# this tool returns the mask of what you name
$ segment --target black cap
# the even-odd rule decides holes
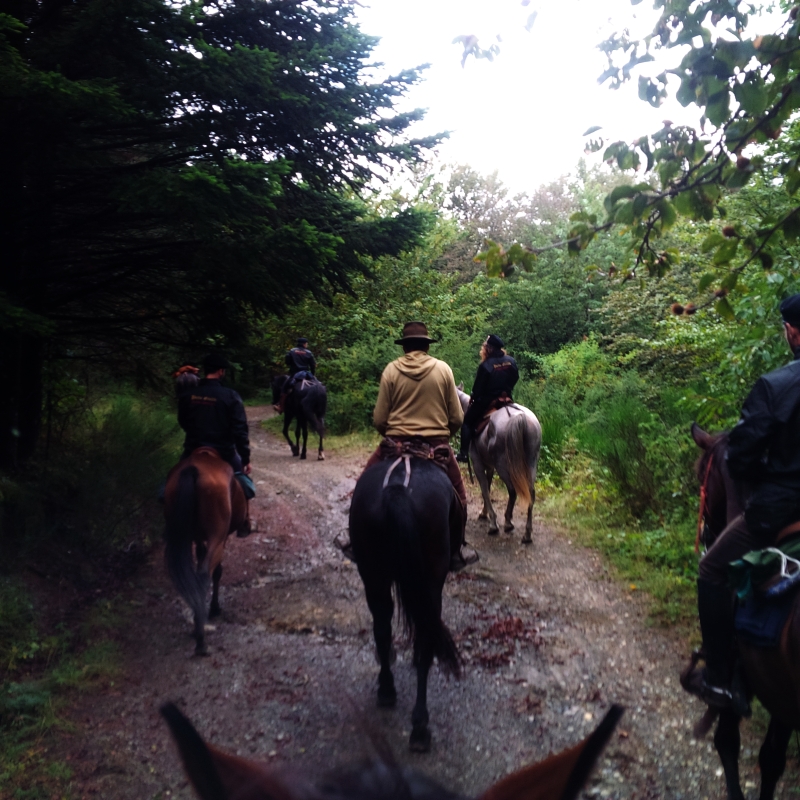
[[[205,374],[208,374],[216,372],[221,369],[230,369],[230,364],[226,358],[222,354],[216,353],[210,353],[203,358],[203,365]]]
[[[298,337],[296,341],[296,346],[301,346],[308,343],[308,339],[304,337]]]
[[[494,334],[490,334],[487,338],[486,343],[489,347],[496,349],[501,349],[504,347],[504,343],[502,339],[498,336]]]
[[[800,294],[795,294],[784,299],[780,305],[780,311],[783,321],[795,327],[800,328]]]

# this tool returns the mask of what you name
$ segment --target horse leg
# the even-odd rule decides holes
[[[303,440],[302,449],[300,455],[300,460],[305,460],[307,457],[307,449],[308,429],[307,422],[308,421],[304,420],[302,426],[302,442]]]
[[[535,500],[535,490],[533,486],[531,486],[531,501],[528,507],[527,513],[525,533],[522,540],[522,544],[532,544],[532,517],[533,507]]]
[[[393,660],[392,633],[392,620],[394,609],[390,582],[379,588],[372,586],[368,589],[365,584],[365,592],[368,606],[373,617],[373,630],[380,667],[378,682],[377,702],[379,707],[391,708],[395,706],[397,697],[391,666]]]
[[[485,474],[485,485],[481,483],[481,488],[483,497],[484,505],[489,522],[488,534],[492,536],[499,534],[499,528],[495,511],[492,504],[490,495],[492,482],[494,477],[494,469],[486,469]]]
[[[323,450],[323,437],[321,434],[320,436],[318,454],[318,460],[324,460],[325,458]]]
[[[209,613],[209,617],[212,618],[219,616],[221,614],[221,610],[218,599],[218,595],[219,585],[223,570],[222,564],[221,563],[217,565],[212,574],[212,596]]]
[[[289,434],[289,430],[292,420],[292,416],[287,408],[284,414],[284,419],[283,434],[294,456],[298,455],[296,448],[291,439]]]
[[[739,729],[740,717],[730,711],[721,711],[714,739],[714,743],[721,760],[725,776],[728,800],[745,800],[740,784],[738,760],[740,748],[740,733]]]
[[[295,443],[292,448],[293,456],[300,456],[300,447],[301,427],[301,423],[299,415],[296,422],[295,433]]]
[[[433,660],[433,651],[429,644],[425,643],[420,646],[415,642],[415,656],[417,676],[417,688],[416,701],[412,713],[412,729],[409,742],[411,751],[423,753],[430,751],[431,741],[431,734],[428,726],[429,718],[427,706],[427,688],[429,671]],[[420,636],[419,630],[416,636]]]
[[[512,520],[514,507],[517,499],[517,494],[513,487],[514,486],[508,486],[509,497],[505,514],[505,518],[504,531],[507,532],[514,530],[514,525]]]
[[[777,783],[784,771],[786,762],[786,753],[792,730],[772,716],[769,727],[759,755],[759,764],[761,772],[761,781],[760,800],[773,800],[775,790]]]

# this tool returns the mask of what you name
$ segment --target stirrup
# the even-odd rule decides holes
[[[742,686],[733,686],[729,688],[712,684],[708,681],[707,668],[699,668],[697,665],[700,660],[705,660],[705,654],[701,649],[692,653],[690,665],[681,673],[680,682],[683,689],[689,693],[695,695],[710,707],[719,710],[729,710],[741,717],[747,718],[751,717],[751,709],[747,698]]]

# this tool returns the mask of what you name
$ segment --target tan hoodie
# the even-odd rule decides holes
[[[387,365],[382,374],[378,398],[374,411],[374,425],[382,435],[397,436],[448,437],[458,431],[463,422],[463,412],[459,401],[451,368],[444,362],[434,358],[422,351],[411,351]]]

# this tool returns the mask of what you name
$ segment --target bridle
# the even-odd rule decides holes
[[[712,452],[709,457],[704,476],[700,489],[700,498],[695,546],[695,553],[699,553],[701,542],[703,542],[703,534],[707,525],[705,518],[705,513],[707,509],[707,485],[713,462],[714,457]]]

